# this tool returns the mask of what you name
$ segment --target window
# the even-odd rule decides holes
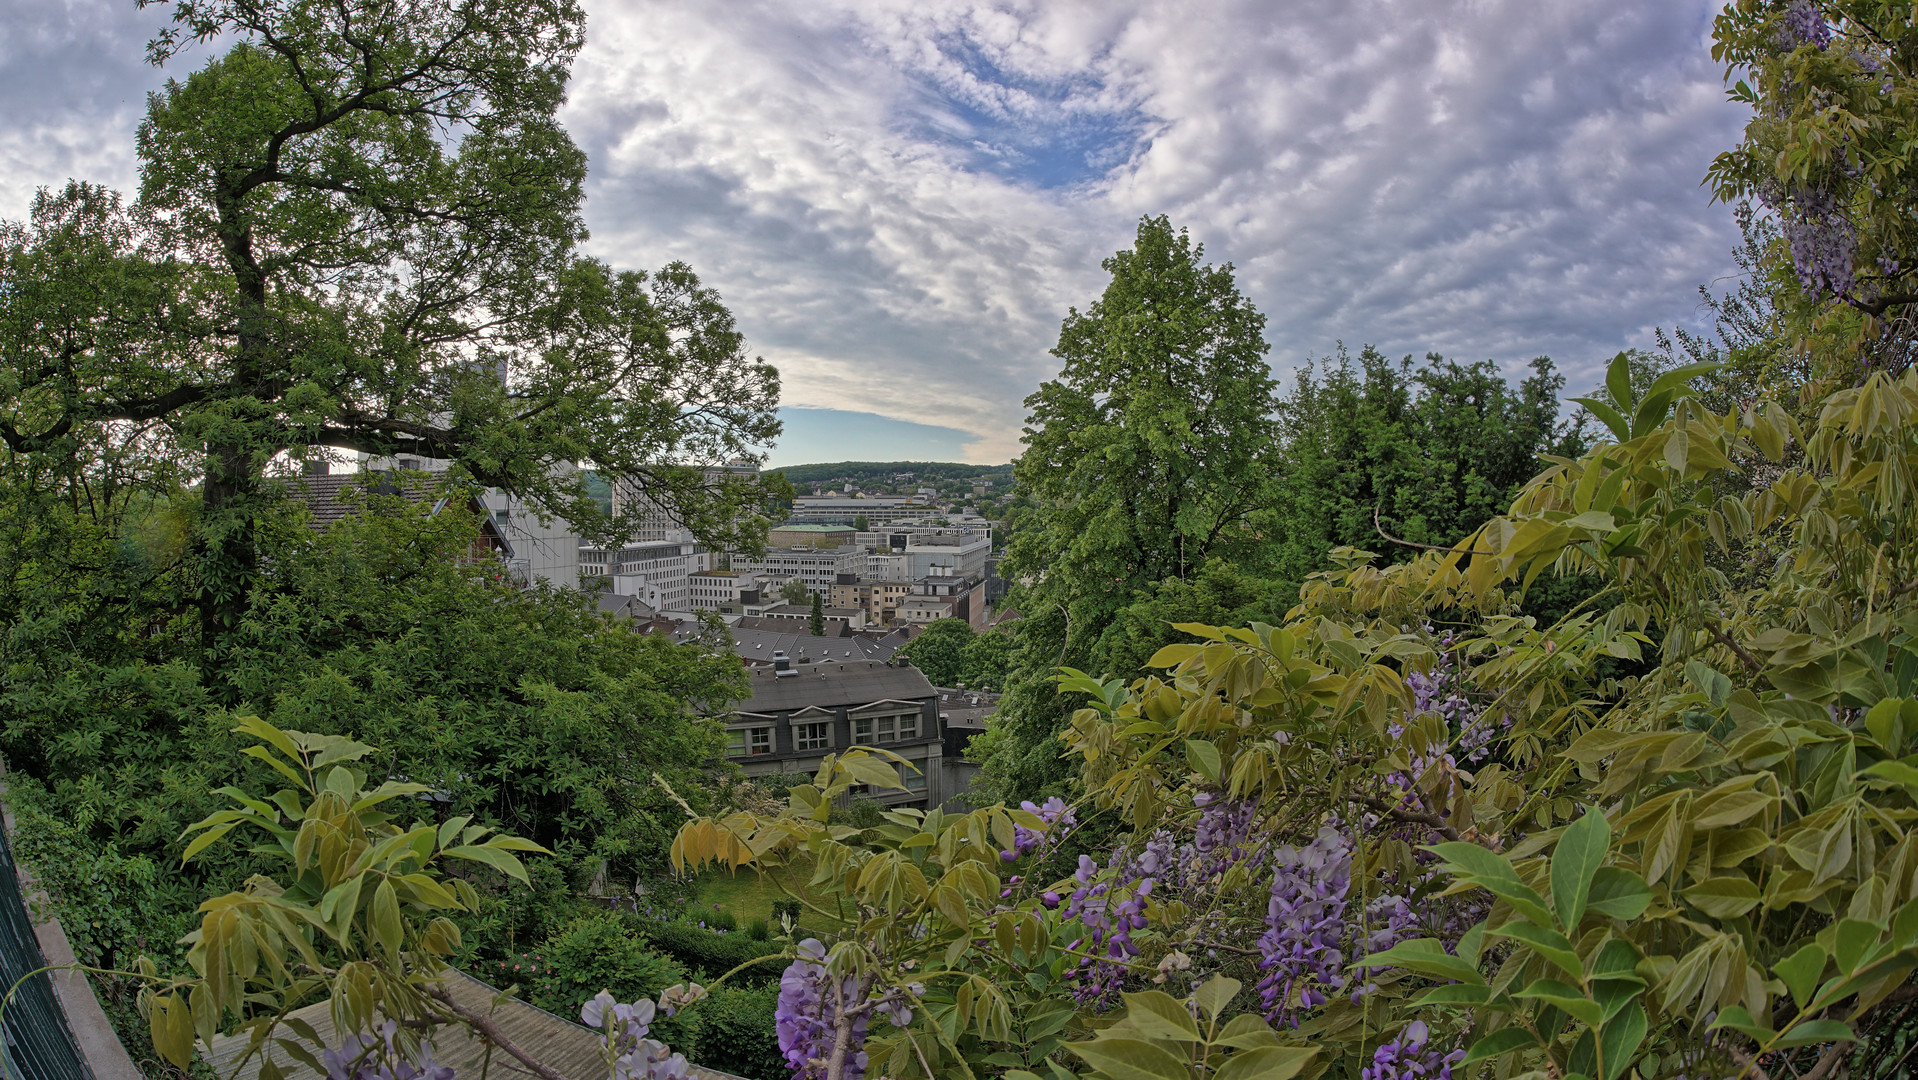
[[[901,777],[901,781],[909,791],[921,792],[926,789],[926,777],[923,769],[924,761],[912,764],[900,763],[898,767]]]
[[[733,756],[744,756],[770,754],[772,750],[772,729],[768,727],[733,729],[729,733],[730,740],[728,753]]]
[[[796,725],[795,732],[797,749],[803,751],[828,749],[831,745],[830,722],[816,722]]]

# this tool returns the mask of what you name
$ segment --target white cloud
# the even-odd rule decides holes
[[[1016,454],[1023,397],[1057,369],[1047,354],[1067,305],[1085,306],[1104,284],[1098,260],[1128,243],[1138,215],[1165,212],[1240,271],[1242,287],[1267,314],[1274,366],[1284,371],[1339,340],[1513,364],[1550,352],[1582,387],[1603,357],[1695,312],[1694,286],[1726,272],[1735,231],[1699,185],[1712,154],[1732,144],[1740,121],[1707,54],[1712,0],[1388,2],[1384,0],[1038,2],[597,0],[565,118],[593,159],[588,214],[595,252],[629,267],[685,258],[725,295],[757,349],[783,368],[789,405],[863,411],[971,432],[975,460]],[[140,46],[165,13],[106,0],[73,0],[66,7],[16,4],[0,16],[0,200],[17,216],[34,186],[77,175],[129,186],[140,95],[161,77],[140,64]]]

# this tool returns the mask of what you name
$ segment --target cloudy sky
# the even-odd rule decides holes
[[[1343,342],[1520,367],[1534,355],[1551,354],[1582,391],[1616,349],[1650,343],[1653,327],[1698,322],[1696,287],[1729,274],[1736,228],[1699,185],[1712,154],[1733,144],[1742,121],[1707,53],[1714,0],[1287,0],[951,2],[944,0],[590,0],[589,45],[578,63],[565,120],[592,160],[588,211],[594,253],[633,268],[684,258],[724,294],[757,351],[782,369],[788,430],[773,463],[852,459],[1006,460],[1017,453],[1023,398],[1057,370],[1048,352],[1068,305],[1085,306],[1104,285],[1099,260],[1129,242],[1140,215],[1165,213],[1239,273],[1241,287],[1267,315],[1272,364],[1282,374]],[[132,136],[146,93],[166,75],[141,64],[142,46],[166,12],[124,0],[0,0],[0,216],[21,217],[34,188],[74,177],[132,187]]]

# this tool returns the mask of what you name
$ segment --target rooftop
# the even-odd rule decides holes
[[[738,704],[740,711],[764,713],[791,712],[810,707],[831,708],[862,705],[885,700],[935,700],[937,691],[917,668],[906,666],[895,667],[875,661],[854,661],[847,663],[800,665],[797,676],[779,677],[769,668],[756,668],[750,679],[751,697]]]

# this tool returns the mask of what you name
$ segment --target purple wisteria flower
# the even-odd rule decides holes
[[[433,1062],[430,1045],[421,1044],[419,1061],[408,1060],[396,1042],[397,1024],[389,1019],[380,1029],[377,1036],[347,1035],[340,1047],[326,1050],[321,1055],[328,1080],[454,1080],[455,1069]]]
[[[1424,1021],[1414,1021],[1401,1031],[1398,1038],[1377,1048],[1372,1062],[1361,1071],[1361,1080],[1451,1080],[1453,1065],[1463,1060],[1467,1053],[1462,1048],[1443,1055],[1429,1044],[1429,1031]]]
[[[581,1023],[602,1032],[604,1052],[611,1067],[612,1080],[689,1080],[690,1067],[683,1055],[672,1052],[668,1046],[647,1036],[657,1010],[653,1000],[641,999],[630,1004],[620,1003],[605,989],[581,1007]]]
[[[797,946],[798,956],[782,975],[775,1013],[777,1040],[795,1080],[822,1080],[826,1075],[841,1003],[862,1003],[866,996],[865,988],[857,979],[843,978],[835,988],[824,964],[826,949],[818,939],[807,938]],[[869,1013],[862,1011],[852,1019],[850,1043],[843,1071],[846,1080],[859,1080],[864,1074],[868,1057],[863,1049]]]
[[[1831,28],[1816,5],[1807,0],[1793,0],[1780,16],[1774,30],[1774,43],[1780,50],[1789,51],[1803,45],[1811,45],[1821,50],[1827,47],[1831,39]]]
[[[1352,849],[1349,839],[1332,825],[1322,826],[1312,843],[1304,847],[1284,846],[1273,852],[1275,871],[1270,893],[1265,931],[1258,941],[1265,977],[1258,986],[1267,1020],[1297,1023],[1295,1012],[1315,1008],[1345,984],[1343,941],[1345,934],[1344,915],[1351,881]]]

